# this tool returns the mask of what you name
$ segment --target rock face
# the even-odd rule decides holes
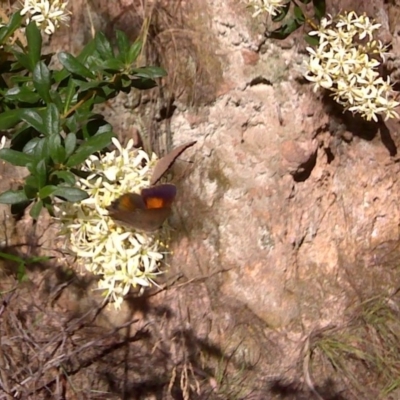
[[[379,244],[399,238],[398,165],[392,157],[391,147],[397,148],[396,136],[397,124],[389,132],[385,125],[366,124],[347,127],[346,122],[351,116],[330,116],[320,99],[311,93],[306,85],[298,83],[299,75],[297,71],[302,59],[295,48],[282,50],[278,43],[267,43],[263,51],[256,54],[257,40],[242,20],[230,12],[230,4],[210,1],[210,7],[225,9],[212,12],[214,29],[225,53],[224,84],[230,87],[207,109],[207,117],[195,125],[190,110],[178,111],[171,119],[175,142],[180,143],[194,138],[199,141],[192,158],[194,163],[181,181],[181,199],[178,208],[185,231],[190,233],[189,242],[184,233],[174,246],[174,262],[190,277],[223,269],[228,271],[220,274],[221,294],[244,304],[269,326],[282,327],[305,318],[315,325],[315,318],[337,318],[337,308],[333,314],[329,304],[331,296],[341,297],[344,288],[337,281],[341,274],[343,261],[350,263]],[[344,123],[343,133],[334,131],[338,119]],[[302,310],[304,300],[312,306],[312,310]],[[391,137],[392,147],[385,143],[384,135]],[[365,128],[374,132],[365,140]],[[237,41],[237,32],[241,32],[241,41]]]
[[[172,311],[169,329],[173,332],[174,322],[184,321],[185,329],[196,331],[197,338],[219,344],[228,353],[243,356],[251,363],[262,357],[262,370],[266,375],[284,373],[292,364],[301,339],[315,329],[338,324],[345,320],[346,309],[360,290],[384,287],[388,290],[398,285],[390,271],[378,269],[399,241],[400,189],[397,150],[399,143],[399,122],[366,123],[350,115],[338,113],[333,105],[321,95],[315,95],[301,77],[301,65],[305,55],[298,51],[300,38],[296,35],[283,43],[268,41],[262,46],[263,20],[253,20],[243,4],[236,1],[208,0],[205,8],[215,40],[215,58],[222,64],[223,75],[216,87],[215,102],[193,109],[176,98],[176,107],[169,121],[174,146],[193,140],[199,141],[181,157],[193,163],[180,162],[176,164],[174,181],[180,190],[171,224],[175,229],[170,277],[182,273],[187,282],[180,287],[155,297],[154,305],[167,304]],[[386,39],[391,36],[383,1],[375,1],[372,12],[384,24]],[[115,114],[115,131],[123,130],[128,112],[121,107]],[[344,10],[348,1],[331,4]]]

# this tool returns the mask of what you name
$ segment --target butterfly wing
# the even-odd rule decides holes
[[[123,195],[112,203],[107,209],[112,218],[127,227],[142,231],[153,231],[159,228],[171,214],[171,205],[176,195],[176,186],[169,184],[142,189],[141,195],[134,193],[128,193]]]
[[[169,184],[163,184],[143,189],[142,188],[141,195],[142,199],[147,209],[151,209],[170,208],[176,196],[177,190],[175,185]]]
[[[192,141],[177,147],[158,161],[154,169],[150,183],[152,185],[156,184],[161,178],[165,174],[182,152],[183,152],[188,148],[194,145],[198,141]]]

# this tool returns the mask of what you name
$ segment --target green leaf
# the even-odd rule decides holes
[[[75,185],[76,181],[75,175],[72,172],[68,171],[53,171],[55,172],[51,173],[50,178],[53,178],[53,176],[57,177],[60,181],[61,180],[67,184],[72,186]]]
[[[33,71],[36,65],[40,60],[42,43],[42,39],[40,31],[35,22],[31,21],[26,29],[27,47],[29,60],[30,64],[30,71]]]
[[[13,51],[13,53],[19,64],[24,68],[30,71],[34,70],[31,67],[31,62],[28,55],[25,54],[17,51]],[[21,79],[28,80],[25,78],[19,78]]]
[[[44,199],[50,196],[58,189],[57,186],[53,185],[47,185],[45,186],[39,190],[39,197],[40,199]]]
[[[94,39],[92,39],[83,49],[80,53],[76,58],[82,63],[85,63],[88,57],[92,55],[96,52],[96,44]]]
[[[319,21],[325,16],[326,10],[326,4],[325,0],[312,0],[314,9],[315,18]]]
[[[16,262],[20,263],[24,260],[21,257],[10,254],[5,253],[1,252],[0,253],[0,258],[7,260]]]
[[[64,113],[65,115],[68,111],[71,105],[72,100],[76,92],[76,85],[72,77],[69,77],[68,83],[65,96],[64,105]]]
[[[93,73],[81,63],[78,59],[74,57],[70,54],[65,52],[60,52],[58,56],[60,62],[67,71],[74,74],[90,79],[94,79],[95,77]]]
[[[44,126],[43,120],[41,116],[38,112],[33,109],[23,109],[21,113],[21,120],[22,120],[32,127],[37,131],[41,133],[46,134],[46,130]]]
[[[130,64],[134,63],[137,59],[142,49],[142,41],[138,40],[130,46],[129,52],[127,55],[126,60],[128,64]]]
[[[35,220],[37,220],[43,207],[43,201],[41,200],[37,200],[39,201],[36,201],[30,210],[29,215]]]
[[[23,190],[13,191],[14,190],[9,190],[0,194],[0,203],[5,204],[15,204],[23,202],[28,200]]]
[[[49,142],[48,140],[49,148],[49,152],[50,156],[54,162],[54,163],[58,164],[62,164],[65,161],[66,157],[66,151],[61,142],[61,136],[57,134],[58,135],[53,135],[49,137]]]
[[[108,132],[100,134],[95,136],[91,137],[81,144],[76,151],[68,160],[66,164],[69,167],[73,167],[78,165],[85,161],[89,156],[97,152],[102,150],[106,147],[111,143],[111,139],[113,136],[113,132]]]
[[[50,72],[48,68],[43,61],[39,61],[36,65],[33,71],[33,75],[32,77],[34,86],[37,92],[48,105],[52,101],[49,93],[51,86],[51,79]]]
[[[19,151],[11,150],[13,149],[1,149],[0,152],[0,159],[6,161],[15,166],[18,166],[25,167],[28,163],[33,161],[33,160],[32,156]]]
[[[135,68],[131,70],[132,74],[136,77],[138,77],[148,79],[154,79],[166,76],[166,72],[163,68],[151,66],[147,67]]]
[[[268,34],[270,38],[282,40],[286,38],[297,29],[302,25],[295,21],[297,20],[289,20],[279,28]]]
[[[32,155],[33,157],[35,148],[38,144],[38,143],[41,139],[37,137],[34,137],[36,138],[32,138],[29,142],[27,142],[23,148],[23,152],[28,155]]]
[[[117,48],[118,46],[119,55],[119,59],[125,63],[127,62],[129,63],[133,63],[128,61],[128,52],[130,47],[129,45],[129,41],[127,35],[123,32],[119,30],[116,30]]]
[[[64,94],[63,92],[62,94],[63,98],[61,98],[60,92],[61,94],[62,89],[59,88],[58,91],[54,90],[50,90],[50,94],[51,102],[55,104],[58,110],[63,110],[64,106],[63,100],[64,98]]]
[[[131,87],[141,90],[146,90],[151,89],[157,86],[157,84],[154,80],[150,79],[132,79],[131,83]]]
[[[305,17],[301,8],[296,5],[294,8],[294,15],[297,22],[303,24],[305,21]]]
[[[308,35],[304,35],[304,39],[306,42],[312,46],[316,46],[315,47],[319,45],[319,38],[316,36],[311,36],[307,34]]]
[[[96,49],[97,51],[103,59],[104,60],[114,58],[114,54],[110,43],[104,34],[100,31],[96,33],[95,39]]]
[[[49,149],[48,142],[49,138],[47,137],[45,138],[40,138],[40,139],[34,149],[34,159],[37,163],[42,160],[46,160],[47,161],[49,157]],[[34,173],[35,170],[30,171]]]
[[[58,110],[55,104],[54,103],[50,103],[45,111],[43,123],[44,123],[44,127],[46,131],[47,135],[56,135],[58,136],[60,132],[60,115]]]
[[[277,14],[276,15],[272,17],[272,21],[275,22],[279,22],[283,20],[287,15],[289,11],[291,3],[292,2],[287,2],[283,7],[279,9]]]
[[[46,161],[45,159],[41,159],[36,165],[35,172],[35,176],[37,179],[38,183],[38,187],[39,189],[45,186],[47,182],[47,170]]]
[[[65,152],[66,152],[65,156],[66,158],[70,157],[73,153],[76,147],[77,139],[75,133],[71,132],[66,136],[64,144],[65,148]]]
[[[5,130],[9,129],[13,127],[19,122],[21,121],[21,117],[23,113],[23,110],[19,109],[15,109],[17,110],[8,110],[0,113],[0,130]]]
[[[106,60],[101,64],[102,69],[103,69],[110,72],[118,72],[124,70],[125,66],[123,62],[118,59],[114,58]]]
[[[77,79],[73,79],[74,86],[75,85],[79,88],[81,92],[93,89],[100,89],[101,87],[106,85],[110,83],[96,80],[88,82],[83,80]]]
[[[53,195],[61,198],[71,202],[78,202],[83,200],[89,197],[87,193],[81,189],[69,187],[61,187],[59,186],[55,192],[54,191]]]
[[[19,283],[22,283],[28,281],[29,279],[26,273],[26,266],[24,262],[22,262],[18,265],[17,270],[17,276],[16,276]]]
[[[25,194],[28,199],[34,199],[37,197],[38,189],[38,184],[37,179],[35,176],[31,175],[25,179],[25,184],[23,189]]]
[[[8,23],[0,29],[0,43],[4,43],[6,39],[12,35],[15,31],[17,29],[21,26],[21,21],[22,23],[23,16],[21,16],[20,11],[18,11],[12,15]]]
[[[26,103],[33,104],[37,103],[41,98],[38,94],[33,91],[25,86],[21,86],[21,87],[16,86],[6,91],[4,98],[9,101]]]

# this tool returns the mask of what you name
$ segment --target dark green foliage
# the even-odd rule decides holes
[[[91,155],[104,150],[111,142],[113,135],[112,127],[105,121],[103,116],[93,112],[93,106],[113,98],[121,91],[128,92],[132,89],[147,89],[156,86],[156,79],[165,76],[165,71],[158,67],[142,67],[134,65],[142,49],[142,43],[138,40],[132,45],[123,32],[117,31],[117,50],[113,48],[103,33],[99,32],[77,57],[65,52],[59,52],[58,58],[63,68],[59,70],[53,70],[49,63],[54,55],[42,55],[42,35],[34,22],[30,23],[26,29],[27,46],[18,43],[11,45],[7,42],[15,30],[21,27],[22,17],[17,13],[10,18],[10,22],[0,29],[0,43],[3,47],[2,52],[7,55],[7,61],[0,66],[4,78],[0,80],[0,130],[12,130],[11,148],[0,150],[0,158],[16,166],[25,166],[29,172],[21,189],[0,194],[0,202],[25,208],[34,202],[30,215],[36,219],[44,206],[51,214],[54,197],[71,202],[82,200],[87,197],[87,193],[75,187],[75,177],[80,165]]]

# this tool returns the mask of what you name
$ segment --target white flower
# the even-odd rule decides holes
[[[69,11],[65,10],[68,4],[68,0],[64,2],[63,0],[25,0],[21,11],[21,15],[27,15],[26,23],[28,24],[31,20],[36,22],[37,26],[47,34],[52,35],[55,31],[55,29],[59,27],[61,22],[67,24],[70,18]]]
[[[309,33],[319,37],[319,44],[317,49],[307,48],[310,56],[306,64],[308,70],[304,75],[306,79],[314,83],[314,91],[320,88],[329,89],[332,93],[334,100],[343,106],[345,110],[359,113],[364,119],[377,121],[379,113],[385,115],[386,119],[396,117],[398,113],[394,110],[399,106],[398,102],[393,100],[393,93],[390,81],[384,81],[377,70],[383,59],[387,50],[380,41],[374,40],[373,34],[380,26],[364,15],[359,16],[353,11],[343,15],[339,15],[328,20],[323,18],[319,29]]]
[[[89,173],[89,177],[78,181],[78,186],[89,194],[89,198],[77,203],[60,202],[56,208],[56,216],[62,224],[62,232],[67,235],[69,247],[77,257],[78,261],[87,271],[101,276],[98,286],[106,296],[112,299],[116,308],[120,307],[124,297],[132,287],[142,289],[155,283],[156,276],[161,273],[160,267],[169,237],[169,229],[166,225],[155,232],[138,232],[115,223],[108,215],[107,207],[115,200],[123,194],[129,192],[139,192],[143,188],[149,186],[152,169],[156,161],[155,155],[151,160],[144,151],[133,148],[132,139],[124,149],[119,142],[113,138],[113,142],[117,149],[100,156],[91,156],[80,169]]]
[[[6,141],[7,139],[5,135],[3,135],[0,140],[0,149],[3,149],[5,147]]]
[[[259,14],[263,13],[267,13],[273,16],[277,15],[281,8],[282,8],[290,1],[288,0],[250,0],[249,3],[249,7],[254,9],[254,13],[252,15],[253,18],[258,16]]]

